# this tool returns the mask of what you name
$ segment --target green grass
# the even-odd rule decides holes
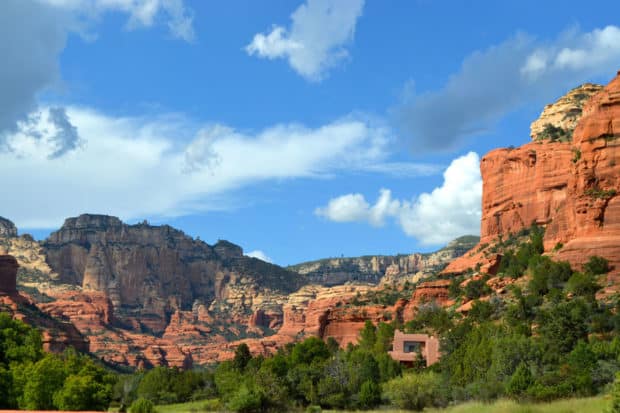
[[[536,404],[525,403],[521,404],[511,401],[505,400],[501,400],[491,403],[470,402],[451,407],[444,409],[427,409],[423,411],[426,413],[600,413],[604,412],[610,403],[608,397],[604,396],[599,397],[561,400],[548,403]],[[156,407],[157,413],[192,413],[205,412],[204,408],[206,401],[197,401],[179,404],[161,405]],[[385,408],[380,410],[366,411],[366,413],[404,413],[408,411]],[[337,412],[327,410],[323,412]]]
[[[199,401],[195,401],[177,404],[161,405],[156,406],[156,413],[194,413],[212,411],[206,406],[213,401],[207,400],[203,400]]]

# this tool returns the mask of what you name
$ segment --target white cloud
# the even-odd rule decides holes
[[[362,119],[344,118],[314,129],[295,124],[277,125],[255,133],[241,132],[224,125],[212,125],[202,128],[192,126],[192,120],[171,116],[148,118],[113,118],[88,108],[68,107],[67,116],[78,129],[84,143],[65,153],[60,160],[52,156],[58,148],[52,131],[37,141],[28,134],[17,132],[7,137],[13,151],[0,152],[0,172],[3,178],[3,191],[8,194],[0,205],[0,215],[10,218],[21,228],[49,228],[58,226],[66,217],[86,212],[111,214],[126,219],[152,218],[185,214],[229,207],[226,203],[234,192],[245,185],[277,179],[324,177],[340,171],[362,171],[369,165],[384,163],[393,140],[388,129],[370,125]],[[32,127],[40,131],[46,128],[48,108],[42,108],[42,116],[31,116],[42,124]]]
[[[414,237],[424,244],[443,244],[461,235],[479,233],[481,209],[482,183],[479,168],[479,157],[474,151],[455,159],[445,171],[443,184],[429,193],[423,193],[412,201],[403,201],[392,199],[390,190],[381,189],[379,199],[371,206],[362,194],[348,194],[330,200],[327,206],[315,209],[316,214],[336,222],[367,222],[374,226],[382,226],[387,218],[393,218],[407,235]]]
[[[82,19],[90,20],[99,18],[104,14],[110,12],[120,12],[130,15],[127,24],[127,29],[134,29],[142,27],[150,27],[157,23],[159,17],[165,23],[173,36],[190,42],[194,39],[193,18],[193,12],[186,7],[183,0],[38,0],[52,6],[72,12]]]
[[[246,256],[256,258],[269,263],[273,263],[273,260],[262,251],[260,250],[255,250],[245,254]]]
[[[387,217],[393,217],[398,215],[402,206],[399,201],[391,199],[391,191],[386,189],[381,189],[379,197],[373,207],[368,203],[363,195],[358,193],[354,194],[347,194],[330,200],[326,207],[315,209],[315,214],[336,222],[345,222],[366,221],[376,227],[383,226]]]
[[[327,71],[348,58],[349,54],[345,46],[353,40],[357,20],[361,15],[365,0],[307,0],[307,3],[298,7],[291,16],[292,24],[289,30],[280,26],[274,26],[268,34],[259,33],[255,35],[252,41],[245,49],[248,54],[270,59],[287,58],[290,65],[295,71],[305,78],[312,81],[319,81],[325,76]]]
[[[82,33],[98,18],[107,12],[119,12],[129,14],[129,27],[156,25],[159,15],[168,24],[173,35],[188,40],[193,39],[192,16],[181,0],[3,0],[0,6],[0,49],[2,53],[2,61],[11,63],[0,65],[0,137],[0,150],[7,150],[7,134],[19,130],[21,134],[32,132],[31,140],[55,146],[55,151],[49,152],[49,156],[61,156],[76,147],[80,141],[76,128],[71,124],[62,107],[49,109],[46,118],[48,122],[47,130],[35,130],[32,125],[44,125],[27,118],[37,111],[37,95],[60,81],[59,56],[65,46],[68,33],[76,31]]]
[[[396,121],[417,152],[428,151],[442,152],[454,150],[466,137],[484,134],[491,130],[500,118],[526,104],[539,105],[551,102],[569,89],[599,77],[611,78],[620,66],[620,26],[608,26],[588,32],[573,30],[561,34],[551,42],[541,42],[528,35],[520,34],[488,49],[476,51],[465,58],[459,71],[451,76],[441,89],[424,93],[411,94],[411,81],[405,85],[407,101],[394,110]]]
[[[444,181],[442,186],[435,188],[432,192],[419,195],[413,203],[403,203],[403,209],[400,215],[400,223],[406,234],[414,237],[425,244],[443,244],[459,236],[470,234],[480,234],[482,186],[479,165],[479,157],[474,151],[453,160],[444,173]]]
[[[620,28],[616,26],[608,26],[602,29],[596,29],[591,32],[581,34],[577,33],[571,34],[570,39],[545,47],[540,48],[532,53],[521,70],[527,75],[539,76],[544,73],[555,73],[563,71],[583,71],[594,74],[600,73],[601,68],[617,67],[620,57]],[[534,61],[538,64],[533,65]]]

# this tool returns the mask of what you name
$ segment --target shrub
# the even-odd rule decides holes
[[[155,413],[155,408],[153,402],[147,399],[139,398],[131,404],[129,409],[130,413]]]
[[[586,273],[575,272],[568,281],[566,285],[566,289],[567,291],[579,296],[592,296],[601,288],[596,282],[593,275]]]
[[[595,275],[605,274],[610,271],[609,264],[608,260],[602,257],[598,256],[591,256],[586,264],[584,264],[583,268],[585,272]]]
[[[407,374],[386,383],[384,387],[384,396],[393,404],[402,409],[415,410],[420,411],[427,407],[433,406],[440,407],[446,405],[446,398],[442,390],[442,385],[440,377],[436,373],[430,372]]]
[[[262,395],[254,390],[249,388],[245,385],[242,385],[228,403],[228,408],[234,412],[243,413],[259,412],[262,410],[263,400]]]
[[[364,409],[368,409],[376,406],[380,404],[381,400],[381,391],[379,386],[375,381],[368,380],[362,384],[359,394],[359,400],[358,404],[360,408]]]
[[[517,368],[515,372],[511,377],[506,387],[507,392],[510,396],[518,398],[522,396],[532,384],[533,380],[531,372],[528,366],[522,361]]]

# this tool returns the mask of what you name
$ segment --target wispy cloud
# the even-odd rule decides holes
[[[109,12],[122,12],[129,16],[126,27],[131,30],[143,27],[150,27],[160,21],[165,23],[174,37],[188,41],[192,41],[195,36],[193,25],[193,11],[185,5],[183,0],[37,0],[70,12],[79,19],[94,20]]]
[[[134,118],[109,116],[85,107],[69,107],[65,115],[79,131],[82,142],[58,159],[58,149],[70,147],[59,143],[57,134],[50,130],[36,141],[31,134],[13,133],[7,138],[12,150],[0,152],[0,170],[3,176],[4,190],[12,195],[0,204],[0,215],[10,217],[22,228],[46,228],[58,226],[65,217],[85,212],[103,212],[127,219],[179,215],[222,208],[222,203],[238,189],[251,184],[272,180],[323,177],[342,172],[364,170],[369,165],[386,163],[393,138],[389,129],[372,125],[363,119],[347,117],[312,129],[298,124],[280,124],[252,133],[238,131],[232,127],[216,124],[194,127],[194,121],[170,116]],[[43,108],[40,115],[30,117],[42,124],[31,126],[37,130],[44,130],[49,119],[50,108]]]
[[[252,41],[245,49],[248,54],[269,59],[286,58],[291,66],[298,74],[311,81],[319,81],[323,79],[329,70],[345,61],[349,56],[346,46],[353,40],[357,20],[361,15],[365,0],[309,0],[296,9],[291,16],[292,23],[290,29],[275,25],[268,34],[259,33],[255,35]]]
[[[460,71],[450,77],[444,87],[439,90],[416,94],[411,92],[410,84],[406,85],[408,98],[406,102],[394,110],[396,121],[404,135],[417,152],[444,152],[451,151],[460,146],[466,137],[483,134],[491,130],[500,118],[527,103],[552,100],[570,88],[599,76],[612,76],[620,65],[620,27],[608,26],[585,33],[575,29],[563,33],[551,42],[543,42],[525,34],[520,34],[498,45],[471,54],[463,61]]]

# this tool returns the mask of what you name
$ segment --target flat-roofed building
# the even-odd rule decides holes
[[[422,358],[426,361],[426,365],[429,366],[440,360],[439,341],[436,337],[425,334],[405,334],[399,330],[395,330],[393,342],[393,350],[389,352],[390,356],[395,360],[405,364],[413,364],[413,362]]]

